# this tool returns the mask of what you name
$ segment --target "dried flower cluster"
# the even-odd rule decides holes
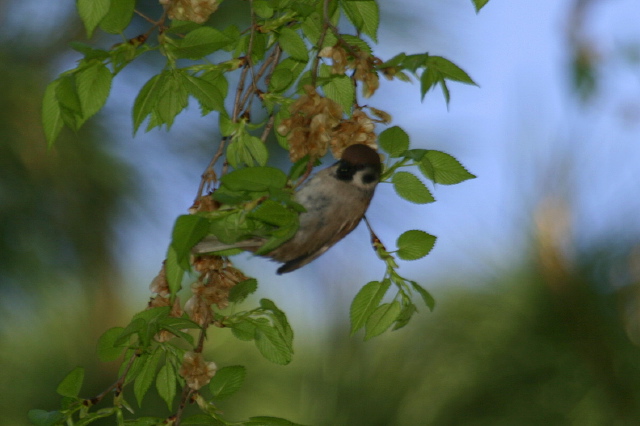
[[[338,126],[336,127],[330,142],[332,155],[336,158],[341,158],[343,150],[350,145],[356,144],[364,144],[369,146],[374,149],[377,149],[376,141],[377,137],[373,130],[375,126],[371,118],[361,109],[357,109],[350,119],[342,120]]]
[[[184,308],[190,319],[204,327],[208,326],[211,322],[213,318],[213,314],[211,310],[211,305],[215,304],[221,309],[228,307],[228,300],[229,292],[237,283],[247,280],[247,277],[238,269],[230,265],[229,260],[224,260],[218,256],[200,256],[194,260],[193,266],[200,274],[198,280],[191,285],[192,296],[186,303]]]
[[[328,58],[332,60],[332,74],[345,74],[348,63],[348,56],[346,50],[338,45],[333,46],[328,46],[324,48],[319,52],[318,56]]]
[[[159,3],[163,5],[167,8],[169,18],[175,20],[192,21],[201,24],[207,21],[210,15],[217,10],[219,4],[218,0],[159,0]]]
[[[280,134],[287,135],[291,161],[295,162],[307,155],[313,160],[321,157],[326,154],[334,128],[339,125],[343,114],[341,106],[331,99],[320,96],[312,86],[305,86],[304,89],[306,93],[290,106],[291,117],[283,120],[277,129]]]
[[[183,362],[179,370],[179,374],[184,378],[188,386],[194,390],[198,390],[209,383],[211,379],[215,374],[217,370],[217,365],[213,362],[206,362],[202,354],[198,352],[186,352],[183,358]]]
[[[374,121],[387,123],[391,121],[391,117],[386,112],[373,108],[369,108],[380,120],[372,120],[361,108],[357,108],[349,119],[342,119],[342,108],[330,99],[320,96],[312,86],[305,86],[306,94],[300,97],[290,108],[291,117],[283,120],[277,129],[279,133],[287,136],[291,161],[295,162],[309,154],[312,161],[325,155],[329,147],[335,158],[340,158],[345,148],[354,144],[364,144],[377,149]]]
[[[345,74],[347,69],[355,69],[353,79],[363,82],[362,93],[365,98],[371,97],[379,87],[379,80],[378,75],[375,69],[375,64],[380,61],[374,57],[368,52],[358,49],[350,45],[351,56],[349,56],[346,50],[338,44],[324,48],[319,52],[319,56],[332,59],[332,73],[337,74]]]
[[[199,196],[195,201],[193,205],[189,209],[189,214],[195,214],[199,212],[206,212],[215,211],[219,209],[220,203],[212,198],[209,194],[203,196]]]
[[[159,296],[168,298],[170,295],[170,291],[166,277],[166,274],[164,264],[156,277],[152,281],[149,287],[151,292],[159,295]]]
[[[158,275],[151,281],[150,288],[151,292],[158,294],[151,298],[148,304],[147,309],[159,307],[172,306],[169,315],[172,317],[181,317],[183,313],[179,298],[175,297],[173,304],[171,303],[169,286],[166,277],[164,264]],[[174,334],[166,330],[163,330],[154,336],[158,342],[165,342],[175,337]]]

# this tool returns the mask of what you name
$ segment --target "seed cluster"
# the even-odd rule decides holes
[[[210,15],[217,10],[219,4],[218,0],[159,0],[159,3],[166,7],[169,18],[173,20],[191,21],[201,24],[207,21]]]

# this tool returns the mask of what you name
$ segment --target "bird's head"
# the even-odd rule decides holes
[[[341,158],[336,164],[337,167],[336,174],[337,179],[348,182],[365,189],[373,189],[379,181],[382,170],[382,166],[379,154],[373,149],[363,144],[356,144],[348,146],[344,151]]]

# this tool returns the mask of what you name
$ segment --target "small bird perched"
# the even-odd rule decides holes
[[[300,227],[292,238],[264,256],[285,264],[276,271],[280,274],[293,271],[309,263],[321,255],[352,231],[359,223],[365,214],[381,176],[382,168],[379,155],[374,149],[362,144],[354,144],[345,149],[340,160],[332,165],[320,171],[305,183],[295,194],[294,199],[307,210],[299,215]],[[257,238],[228,245],[221,244],[214,236],[206,237],[193,248],[193,254],[202,254],[232,248],[241,248],[251,251],[257,250],[266,240]]]

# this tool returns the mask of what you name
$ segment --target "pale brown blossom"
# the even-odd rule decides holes
[[[356,109],[351,118],[342,120],[340,124],[335,130],[331,142],[331,152],[336,159],[341,158],[343,150],[347,147],[354,144],[364,144],[374,149],[377,149],[377,137],[374,131],[375,126],[372,120],[365,112],[360,109]]]
[[[217,370],[217,365],[213,362],[206,362],[202,354],[194,352],[186,352],[183,358],[183,362],[179,370],[179,374],[183,377],[190,388],[194,390],[198,390],[209,383],[211,379],[215,374]]]
[[[354,75],[355,80],[363,82],[362,92],[364,97],[371,97],[379,87],[379,80],[378,75],[375,69],[375,64],[379,61],[368,52],[361,50],[356,53],[356,57],[351,61],[349,62],[348,67],[355,70]]]
[[[213,318],[213,315],[210,304],[209,306],[204,299],[198,295],[193,294],[191,298],[189,298],[185,304],[184,309],[190,319],[198,324],[203,327],[207,327],[211,322]]]
[[[154,278],[150,284],[149,288],[152,293],[156,293],[164,297],[168,297],[170,295],[170,291],[166,277],[165,268],[164,262],[159,274]]]
[[[167,8],[169,18],[173,20],[193,21],[200,24],[206,22],[211,14],[216,11],[219,5],[218,0],[159,0],[159,3],[163,5]]]
[[[216,304],[220,310],[227,307],[229,303],[228,299],[230,290],[237,284],[248,279],[241,271],[231,265],[231,263],[219,256],[199,256],[194,260],[193,265],[195,270],[200,273],[198,280],[191,285],[192,297],[185,303],[185,311],[191,320],[203,326],[209,325],[213,319],[213,313],[211,309],[211,305]]]
[[[330,58],[332,61],[332,74],[345,74],[348,63],[348,55],[345,49],[338,45],[334,46],[328,46],[324,48],[319,52],[318,56],[323,57]]]
[[[291,116],[283,120],[277,129],[279,133],[286,135],[289,145],[290,159],[294,163],[308,154],[312,161],[326,154],[334,128],[339,124],[343,114],[341,106],[334,101],[325,97],[320,96],[312,86],[305,86],[305,94],[292,104],[289,109]]]

